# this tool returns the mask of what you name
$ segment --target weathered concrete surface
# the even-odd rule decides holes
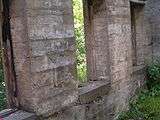
[[[88,68],[89,80],[100,80],[102,79],[110,82],[111,86],[110,92],[109,93],[105,99],[105,103],[108,107],[112,105],[117,112],[125,107],[127,102],[130,95],[129,85],[130,83],[132,70],[131,47],[131,34],[130,5],[128,0],[124,0],[116,1],[109,0],[109,1],[98,2],[94,1],[90,6],[90,10],[86,10],[88,11],[92,11],[87,14],[86,13],[86,18],[88,18],[89,23],[86,23],[86,31],[88,36],[86,38],[88,50],[87,61],[88,59],[88,66],[93,68]]]
[[[5,111],[0,112],[0,115],[1,119],[6,120],[36,120],[37,118],[35,114],[26,112],[21,110],[17,110],[9,109],[7,110],[3,110]]]
[[[88,80],[94,81],[95,80],[110,80],[110,76],[109,75],[110,69],[107,69],[110,67],[110,63],[109,59],[110,57],[109,53],[108,38],[108,32],[107,28],[108,28],[107,20],[108,22],[107,15],[108,10],[107,12],[106,4],[105,0],[97,1],[90,1],[84,0],[84,11],[85,27],[86,39],[87,57],[87,66]]]
[[[155,57],[159,57],[160,55],[160,41],[159,43],[160,39],[160,34],[159,36],[160,28],[160,23],[159,25],[160,17],[160,13],[159,9],[160,5],[160,1],[158,0],[148,0],[147,3],[146,9],[145,11],[145,15],[149,21],[151,28],[150,33],[151,33],[153,48],[153,54]]]
[[[110,92],[110,83],[109,83],[105,81],[93,81],[95,82],[91,81],[93,82],[88,82],[87,85],[83,86],[85,87],[79,88],[79,97],[78,102],[80,102],[80,104],[84,104],[92,102],[96,99],[105,95],[108,94],[109,90]]]
[[[144,71],[145,59],[151,58],[152,50],[151,41],[149,32],[150,26],[148,25],[148,21],[145,17],[144,13],[145,9],[145,2],[142,2],[134,1],[133,7],[129,0],[121,0],[117,1],[107,0],[108,1],[95,2],[97,1],[88,2],[88,4],[85,0],[84,12],[85,10],[85,30],[87,34],[86,38],[87,54],[88,76],[88,80],[105,80],[110,82],[111,86],[110,91],[107,96],[104,97],[104,106],[109,110],[101,110],[105,112],[105,119],[113,119],[113,116],[120,111],[127,109],[127,104],[129,100],[134,94],[137,88],[144,84],[145,76],[144,72],[138,72],[139,71]],[[135,35],[131,32],[132,22],[135,30]],[[135,45],[133,44],[131,35],[134,35]],[[130,14],[132,10],[134,14]],[[131,20],[131,16],[135,19]],[[133,57],[133,50],[135,54]]]
[[[46,116],[60,110],[64,107],[68,106],[77,100],[78,96],[77,89],[77,84],[75,80],[76,75],[75,58],[75,48],[74,29],[73,25],[74,25],[73,19],[72,6],[71,0],[60,0],[56,1],[48,0],[28,0],[24,1],[18,0],[13,0],[11,3],[11,28],[12,36],[16,70],[18,91],[18,107],[22,108],[29,111],[33,111],[37,113],[37,115],[44,115]]]

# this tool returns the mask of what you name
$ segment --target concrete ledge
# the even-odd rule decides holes
[[[21,110],[13,109],[7,109],[0,112],[0,117],[4,120],[36,120],[36,118],[37,118],[35,114],[26,112]]]
[[[0,112],[0,117],[4,117],[2,118],[6,117],[11,114],[17,112],[15,111],[19,111],[16,109],[6,109]]]
[[[100,97],[102,97],[108,93],[110,89],[110,83],[102,81],[94,81],[81,88],[79,88],[79,102],[82,104],[89,103],[95,100]]]
[[[130,2],[131,2],[139,4],[146,4],[146,0],[130,0]]]
[[[144,66],[134,66],[133,69],[133,74],[144,74],[146,71],[146,67]]]

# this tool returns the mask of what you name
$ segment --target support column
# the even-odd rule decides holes
[[[106,97],[107,105],[112,104],[114,109],[115,108],[114,112],[118,112],[126,108],[129,101],[130,95],[131,97],[132,81],[132,62],[131,33],[131,23],[130,8],[130,4],[128,0],[117,0],[119,1],[106,0],[106,2],[108,10],[108,32],[110,60],[111,66],[110,65],[111,73],[111,80],[112,88],[110,92],[109,96]]]
[[[109,0],[103,0],[99,1],[93,0],[84,0],[85,22],[86,41],[87,51],[88,78],[90,80],[100,80],[109,81],[111,85],[110,93],[106,95],[105,100],[105,106],[107,119],[112,119],[108,116],[113,116],[117,112],[127,106],[128,101],[130,97],[130,89],[132,86],[131,81],[132,67],[131,44],[131,24],[130,9],[130,5],[128,0],[115,0],[117,1]]]
[[[14,56],[17,86],[17,95],[18,103],[16,106],[25,110],[29,111],[34,112],[38,115],[42,115],[47,116],[52,114],[71,104],[77,100],[77,82],[75,81],[76,77],[75,54],[74,24],[73,19],[72,4],[71,0],[21,0],[11,0],[10,3],[10,13],[11,33],[13,46],[13,50]]]
[[[108,22],[107,15],[107,11],[106,7],[105,0],[95,1],[97,0],[84,0],[84,13],[85,27],[86,39],[87,57],[87,64],[88,80],[94,81],[101,80],[109,81],[110,79],[109,75],[110,73],[110,65],[109,58],[110,60],[108,39],[108,29],[107,20]]]

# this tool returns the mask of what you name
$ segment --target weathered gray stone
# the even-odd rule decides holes
[[[54,1],[50,0],[29,0],[25,1],[15,0],[11,4],[10,8],[11,10],[11,32],[13,44],[13,52],[14,56],[17,87],[17,96],[18,102],[14,105],[28,111],[34,112],[39,115],[48,115],[53,114],[70,105],[75,102],[78,98],[78,92],[76,78],[75,54],[76,50],[75,48],[74,27],[73,15],[72,8],[72,4],[71,0],[58,0]]]
[[[0,117],[5,117],[13,113],[18,111],[18,109],[4,109],[6,110],[2,110],[0,113]]]
[[[139,4],[145,4],[147,0],[129,0],[132,2]]]
[[[87,60],[88,80],[110,80],[109,73],[110,69],[108,69],[109,67],[109,60],[110,56],[109,55],[108,38],[107,27],[108,27],[107,22],[107,11],[106,7],[105,0],[102,0],[98,2],[93,1],[93,3],[89,4],[90,3],[84,0],[84,6],[85,24],[86,41],[87,53]],[[92,12],[88,12],[91,10],[92,8]]]
[[[100,81],[96,82],[97,81],[89,83],[88,84],[88,85],[83,86],[85,87],[79,88],[79,102],[82,104],[89,103],[95,101],[96,99],[105,95],[109,92],[110,88],[110,84],[104,81]]]
[[[85,105],[77,105],[79,106],[75,106],[68,108],[67,108],[64,110],[58,113],[54,116],[53,116],[46,120],[87,120],[86,117],[86,109]]]
[[[0,113],[1,116],[3,120],[36,120],[36,118],[37,118],[35,114],[26,112],[21,110],[15,110],[17,111],[13,110],[9,109],[11,110],[7,111],[9,110],[5,111],[5,110]]]

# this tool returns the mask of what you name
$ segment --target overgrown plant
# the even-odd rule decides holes
[[[6,102],[5,89],[4,76],[3,72],[2,59],[2,52],[0,49],[0,110],[2,110],[6,108]]]
[[[147,87],[150,89],[154,86],[158,84],[160,85],[160,58],[154,58],[154,59],[149,61],[148,63],[147,61],[147,74],[148,78],[146,84],[147,82]]]
[[[160,120],[160,59],[158,58],[154,58],[154,59],[147,61],[147,67],[146,65],[147,74],[148,78],[147,78],[146,82],[148,89],[145,89],[139,94],[137,99],[133,101],[130,102],[130,106],[128,111],[124,112],[123,112],[118,116],[118,120]]]
[[[85,45],[84,30],[84,25],[83,10],[83,5],[82,0],[73,0],[73,9],[74,13],[75,31],[76,43],[77,49],[76,53],[77,59],[77,69],[78,77],[79,81],[84,82],[86,81],[86,54]]]
[[[147,90],[141,91],[143,92],[139,94],[137,99],[133,101],[130,102],[130,106],[128,111],[124,112],[123,112],[118,116],[118,120],[160,120],[160,85],[157,85],[155,86],[149,90]]]

